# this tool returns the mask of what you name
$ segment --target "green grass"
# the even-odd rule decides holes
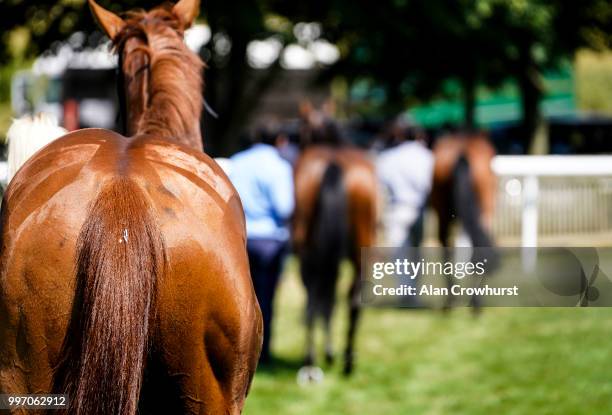
[[[341,374],[340,360],[325,370],[326,376],[321,385],[299,387],[294,379],[302,358],[304,335],[302,321],[303,291],[295,270],[295,264],[291,262],[278,291],[273,350],[280,361],[272,368],[259,369],[244,411],[246,415],[268,414],[608,414],[612,396],[612,309],[527,309],[487,308],[479,318],[474,318],[468,309],[456,309],[448,316],[438,312],[391,309],[365,309],[358,337],[358,358],[356,372],[352,378],[346,380]],[[341,303],[335,319],[335,344],[338,350],[343,343],[346,319],[346,305]]]

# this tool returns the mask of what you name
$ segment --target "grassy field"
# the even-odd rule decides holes
[[[333,367],[326,368],[326,377],[321,384],[304,387],[297,386],[295,376],[302,358],[304,332],[302,324],[303,290],[294,270],[295,265],[291,263],[278,292],[273,350],[278,358],[276,365],[258,371],[244,412],[248,415],[267,414],[592,414],[609,413],[612,399],[612,309],[512,309],[508,308],[486,309],[480,317],[474,318],[467,309],[458,309],[447,315],[432,311],[385,309],[366,309],[358,338],[358,359],[356,374],[350,379],[343,378],[339,359]],[[338,349],[343,343],[347,308],[342,303],[336,316],[335,344]]]

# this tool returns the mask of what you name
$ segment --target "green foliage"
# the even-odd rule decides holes
[[[244,0],[239,3],[213,0],[203,4],[203,11],[214,32],[231,33],[233,41],[250,40],[274,33],[291,36],[292,24],[303,19],[323,22],[326,37],[338,42],[343,52],[344,62],[338,65],[337,72],[352,78],[368,77],[387,85],[389,89],[398,88],[411,76],[408,89],[404,86],[402,95],[427,95],[437,92],[443,78],[474,76],[493,84],[499,81],[528,58],[542,68],[556,64],[559,58],[570,56],[578,47],[585,46],[600,48],[610,45],[610,30],[612,26],[612,5],[604,0],[588,0],[577,2],[566,0],[547,1],[539,0],[462,0],[458,1],[434,0],[425,2],[414,0],[388,0],[355,3],[341,0],[300,2],[285,2],[278,0]],[[2,19],[0,27],[5,45],[0,51],[0,58],[5,62],[14,54],[9,43],[17,43],[14,34],[18,32],[31,39],[21,53],[30,57],[50,47],[54,41],[67,38],[70,33],[79,30],[90,32],[96,28],[83,0],[63,0],[31,2],[23,0],[10,0],[7,5],[15,19]],[[151,7],[151,1],[137,0],[113,1],[99,0],[100,4],[117,12],[137,7]],[[396,94],[391,90],[388,97],[393,98]]]
[[[576,57],[576,83],[578,106],[581,110],[598,113],[612,114],[612,52],[602,53],[597,53],[587,50],[580,50]]]
[[[4,141],[4,135],[10,125],[13,115],[10,104],[11,82],[13,75],[19,70],[25,68],[29,62],[23,62],[16,60],[5,66],[0,66],[0,141]]]
[[[220,115],[220,119],[208,121],[205,133],[217,139],[208,141],[207,150],[217,154],[227,152],[234,146],[257,97],[269,82],[268,75],[247,92],[246,85],[253,75],[246,62],[245,54],[247,44],[251,40],[277,34],[286,39],[291,36],[291,25],[286,18],[278,15],[276,24],[266,17],[273,15],[267,1],[260,0],[243,0],[239,4],[229,1],[212,0],[203,2],[201,19],[206,19],[215,35],[224,35],[231,43],[231,48],[223,54],[214,46],[218,37],[213,39],[202,52],[202,56],[209,64],[207,75],[207,101]],[[0,38],[0,68],[19,59],[32,58],[65,40],[74,32],[81,31],[87,34],[86,46],[97,46],[104,38],[92,18],[85,0],[48,0],[44,1],[14,0],[0,1],[0,7],[10,13],[14,18],[0,20],[0,33],[6,34]],[[117,13],[124,12],[136,8],[148,9],[162,2],[153,0],[97,0],[100,5]],[[23,48],[16,44],[24,36],[29,40]],[[5,94],[8,90],[4,88],[0,94]]]
[[[244,0],[237,2],[212,0],[203,2],[202,13],[217,39],[223,38],[231,42],[231,51],[214,48],[215,39],[201,54],[209,62],[207,98],[222,118],[209,121],[208,131],[215,139],[217,152],[225,153],[231,148],[261,94],[273,80],[279,69],[275,64],[262,76],[249,68],[245,58],[246,46],[250,40],[276,35],[285,44],[294,40],[292,32],[295,22],[316,21],[322,24],[324,37],[336,43],[341,51],[341,60],[327,72],[327,79],[343,77],[349,86],[370,85],[357,107],[372,112],[394,114],[417,102],[448,96],[445,86],[450,81],[460,84],[468,119],[474,106],[474,92],[479,85],[496,87],[514,77],[521,91],[527,130],[533,130],[538,118],[538,102],[543,92],[541,73],[572,57],[579,48],[605,49],[612,44],[612,3],[606,0],[454,0],[380,0],[376,1],[318,0],[291,2],[279,0]],[[95,44],[103,37],[95,31],[95,25],[84,0],[49,0],[45,1],[5,0],[1,5],[13,18],[0,20],[1,43],[0,66],[12,60],[31,58],[77,31],[89,32],[88,43]],[[156,2],[149,0],[99,0],[101,5],[118,12],[136,7],[149,8]]]
[[[375,2],[349,2],[337,0],[329,2],[318,1],[279,6],[289,16],[322,21],[327,35],[340,44],[344,59],[334,68],[334,72],[356,82],[366,79],[373,85],[384,88],[387,108],[391,113],[405,107],[416,97],[423,99],[444,96],[444,84],[450,78],[459,80],[465,90],[474,89],[479,83],[497,87],[509,77],[516,77],[528,92],[538,93],[541,72],[557,67],[559,63],[571,57],[579,47],[603,48],[609,46],[612,23],[612,3],[600,0],[571,1],[517,0],[430,0],[426,2],[415,0],[382,0]]]

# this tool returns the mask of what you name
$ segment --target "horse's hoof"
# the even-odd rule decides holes
[[[313,384],[317,384],[322,382],[324,378],[324,373],[322,369],[318,367],[314,366],[304,366],[297,372],[297,381],[298,385],[303,386]]]

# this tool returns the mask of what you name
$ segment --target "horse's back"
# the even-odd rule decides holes
[[[332,163],[338,164],[342,168],[343,182],[348,200],[348,216],[352,234],[356,239],[356,247],[369,246],[374,243],[374,234],[376,224],[377,206],[377,182],[373,163],[365,151],[350,147],[336,147],[321,145],[317,145],[305,149],[298,160],[295,171],[296,195],[296,211],[294,217],[296,223],[294,227],[294,238],[298,240],[298,246],[306,235],[306,231],[313,212],[322,179],[328,166]]]
[[[179,145],[147,137],[129,139],[111,131],[99,129],[86,129],[69,134],[54,142],[30,159],[10,184],[5,195],[3,206],[5,220],[3,234],[15,241],[15,234],[22,238],[21,228],[51,228],[66,236],[78,234],[92,202],[104,186],[118,178],[126,178],[135,183],[143,192],[153,208],[169,251],[184,244],[186,237],[195,238],[195,242],[204,247],[245,240],[244,218],[237,193],[219,166],[207,156]]]
[[[488,138],[482,134],[478,134],[467,137],[463,137],[456,135],[449,135],[439,138],[433,148],[434,162],[434,182],[444,182],[450,180],[453,171],[458,159],[463,156],[469,164],[471,168],[476,169],[481,173],[490,170],[490,163],[496,152],[493,146]]]
[[[258,349],[244,322],[257,321],[257,304],[250,281],[246,256],[244,219],[239,198],[224,173],[208,156],[179,145],[148,137],[126,138],[109,130],[87,129],[69,134],[52,143],[29,160],[10,183],[2,205],[2,249],[0,267],[0,391],[8,392],[49,391],[53,368],[58,359],[71,314],[75,287],[75,260],[79,235],[94,202],[104,188],[118,179],[128,179],[140,190],[162,234],[168,266],[158,285],[158,309],[155,339],[160,361],[171,373],[207,374],[214,380],[213,367],[205,367],[204,358],[215,356],[221,364],[241,353],[247,355],[243,349]],[[175,380],[182,394],[195,397],[199,393],[188,378]],[[243,361],[242,377],[250,376],[255,362]]]
[[[320,145],[305,149],[299,158],[295,168],[296,191],[298,198],[302,197],[312,199],[317,192],[322,178],[328,165],[333,162],[338,164],[342,168],[345,185],[349,194],[369,194],[376,189],[376,178],[373,163],[365,151],[353,148],[338,148]]]

